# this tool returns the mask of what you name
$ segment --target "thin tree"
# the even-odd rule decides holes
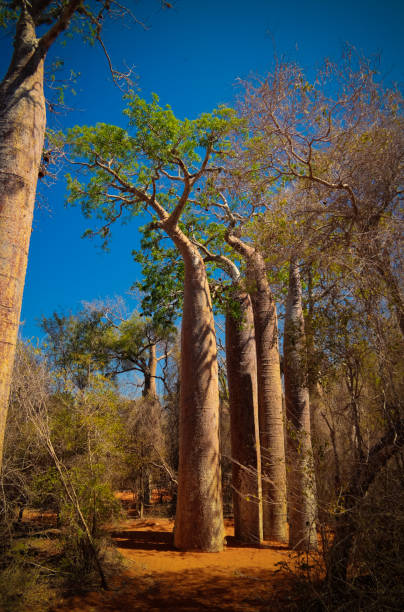
[[[155,324],[148,318],[142,317],[136,312],[129,314],[123,311],[123,305],[118,302],[109,304],[89,304],[77,314],[68,316],[55,313],[50,317],[42,319],[41,325],[46,334],[46,349],[49,357],[56,367],[61,368],[79,388],[86,387],[89,374],[99,372],[113,380],[121,374],[132,372],[141,374],[143,380],[141,384],[143,396],[157,397],[157,379],[165,383],[164,377],[157,374],[158,363],[167,359],[170,352],[169,345],[174,341],[173,326],[168,320],[166,327]]]

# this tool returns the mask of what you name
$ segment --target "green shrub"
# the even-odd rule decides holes
[[[14,554],[9,560],[8,565],[4,564],[0,571],[0,610],[7,612],[25,612],[28,610],[31,612],[43,612],[48,609],[54,594],[50,586],[49,579],[44,575],[44,571],[39,567]]]

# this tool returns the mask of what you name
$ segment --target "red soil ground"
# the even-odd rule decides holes
[[[273,542],[260,549],[243,546],[234,539],[232,521],[226,521],[227,547],[222,553],[200,553],[176,551],[173,546],[173,521],[165,518],[148,518],[143,520],[130,518],[111,529],[111,534],[125,560],[125,566],[120,574],[114,577],[107,592],[90,592],[85,595],[72,597],[59,607],[55,608],[55,612],[154,611],[189,611],[204,610],[256,612],[265,610],[275,612],[301,609],[289,598],[288,589],[290,581],[286,572],[278,570],[278,563],[290,562],[290,551],[285,547]]]

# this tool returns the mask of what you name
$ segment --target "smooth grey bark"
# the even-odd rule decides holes
[[[142,393],[143,397],[157,398],[156,377],[157,366],[156,345],[151,343],[149,350],[149,355],[148,359],[147,366],[144,373],[144,384]]]

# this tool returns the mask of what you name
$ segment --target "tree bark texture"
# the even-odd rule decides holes
[[[264,259],[260,253],[230,233],[226,239],[243,257],[247,263],[248,286],[253,308],[257,360],[259,418],[262,472],[263,508],[263,526],[264,538],[286,543],[288,538],[286,495],[286,475],[282,393],[278,339],[278,332],[276,306],[269,286]]]
[[[156,345],[152,344],[149,350],[149,354],[147,366],[147,370],[144,375],[143,397],[157,398],[156,378],[157,364],[156,349]]]
[[[219,446],[219,407],[218,374],[216,339],[210,292],[204,263],[196,247],[176,228],[167,228],[162,224],[183,256],[185,268],[184,299],[181,338],[181,373],[179,442],[178,494],[175,527],[175,546],[182,550],[197,550],[211,552],[222,551],[224,543],[224,533]]]
[[[259,435],[257,378],[256,352],[253,315],[250,296],[246,293],[239,291],[233,296],[233,305],[226,315],[226,354],[230,409],[233,498],[235,537],[242,541],[259,545],[263,541],[261,463]]]
[[[36,22],[49,5],[49,0],[20,2],[20,14],[14,39],[14,51],[8,71],[0,85],[0,469],[2,464],[4,437],[12,373],[26,271],[38,174],[42,153],[46,123],[46,114],[43,87],[45,57],[48,50],[62,31],[68,27],[71,18],[83,0],[71,0],[62,6],[53,23],[41,38],[36,37]]]
[[[287,427],[287,458],[289,541],[291,547],[300,550],[317,549],[316,518],[316,494],[314,466],[311,439],[310,406],[307,376],[307,351],[303,316],[301,283],[298,262],[293,259],[290,264],[289,277],[289,288],[286,307],[284,335],[284,378]]]
[[[30,239],[38,173],[43,145],[46,119],[45,104],[43,89],[43,59],[33,61],[37,43],[34,24],[27,14],[19,20],[15,42],[15,50],[9,70],[0,87],[0,468],[3,451],[3,445],[11,380],[18,330]]]

